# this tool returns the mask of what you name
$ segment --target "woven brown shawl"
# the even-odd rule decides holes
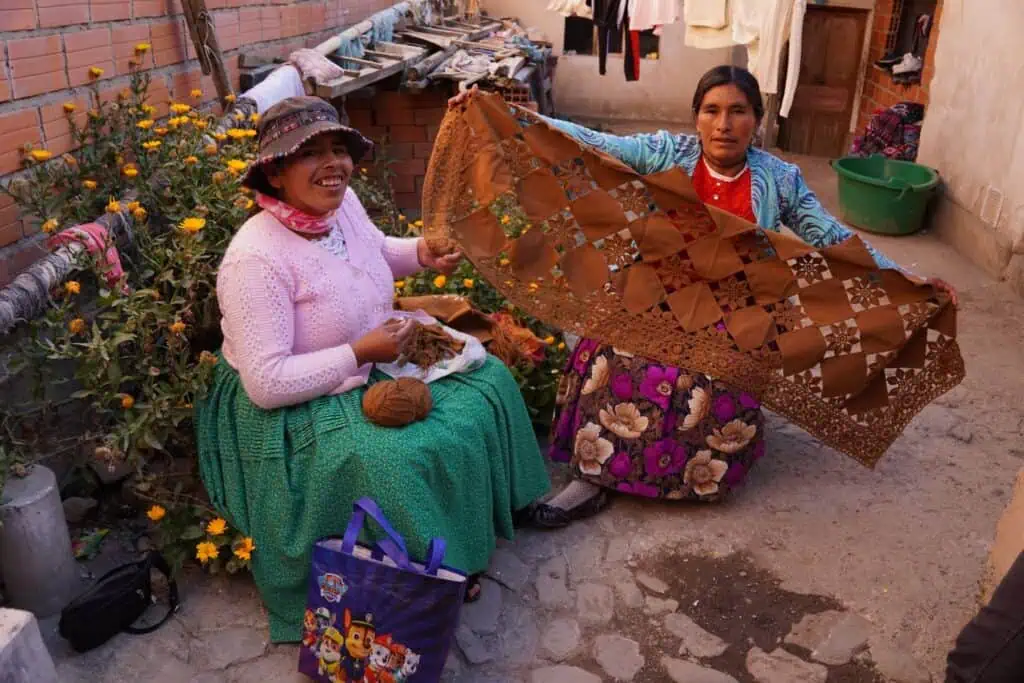
[[[872,467],[922,407],[960,383],[965,372],[956,339],[956,311],[945,293],[894,270],[880,270],[858,236],[822,250],[702,204],[682,169],[642,176],[616,160],[575,141],[523,108],[507,106],[498,96],[480,95],[444,119],[429,166],[423,200],[427,236],[433,245],[454,238],[485,278],[520,308],[546,322],[662,362],[705,373],[759,396],[766,406],[798,424],[829,445]],[[518,221],[501,220],[510,213],[526,218],[531,228],[505,232]]]

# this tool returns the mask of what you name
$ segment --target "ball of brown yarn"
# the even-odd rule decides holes
[[[388,380],[379,382],[370,387],[365,394],[362,403],[363,412],[370,421],[377,425],[385,427],[401,427],[426,418],[432,408],[432,395],[426,384],[419,379],[404,377],[396,380]]]

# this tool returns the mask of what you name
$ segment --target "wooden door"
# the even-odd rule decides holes
[[[780,146],[789,152],[816,156],[835,157],[844,155],[860,70],[863,44],[868,14],[866,10],[812,6],[807,9],[803,33],[803,42],[799,81],[790,115],[780,126]]]

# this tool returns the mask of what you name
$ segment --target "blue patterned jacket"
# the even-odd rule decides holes
[[[798,166],[786,162],[760,149],[752,148],[748,154],[748,164],[751,171],[753,209],[760,227],[775,231],[785,225],[806,242],[819,248],[837,244],[854,234],[827,211],[806,183]],[[697,136],[664,132],[623,136],[600,133],[570,122],[546,118],[552,125],[581,142],[615,157],[644,175],[661,172],[677,166],[682,167],[691,177],[701,157],[701,146]],[[900,269],[895,263],[868,243],[867,247],[881,268]]]

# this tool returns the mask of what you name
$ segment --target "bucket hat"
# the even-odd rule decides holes
[[[307,141],[315,136],[327,133],[338,133],[344,138],[350,155],[356,164],[373,148],[373,143],[354,128],[341,124],[337,110],[328,102],[318,97],[302,96],[288,98],[274,105],[261,118],[258,128],[259,149],[257,159],[253,162],[242,180],[242,185],[265,194],[274,194],[264,169],[267,163],[285,158],[294,153]]]

